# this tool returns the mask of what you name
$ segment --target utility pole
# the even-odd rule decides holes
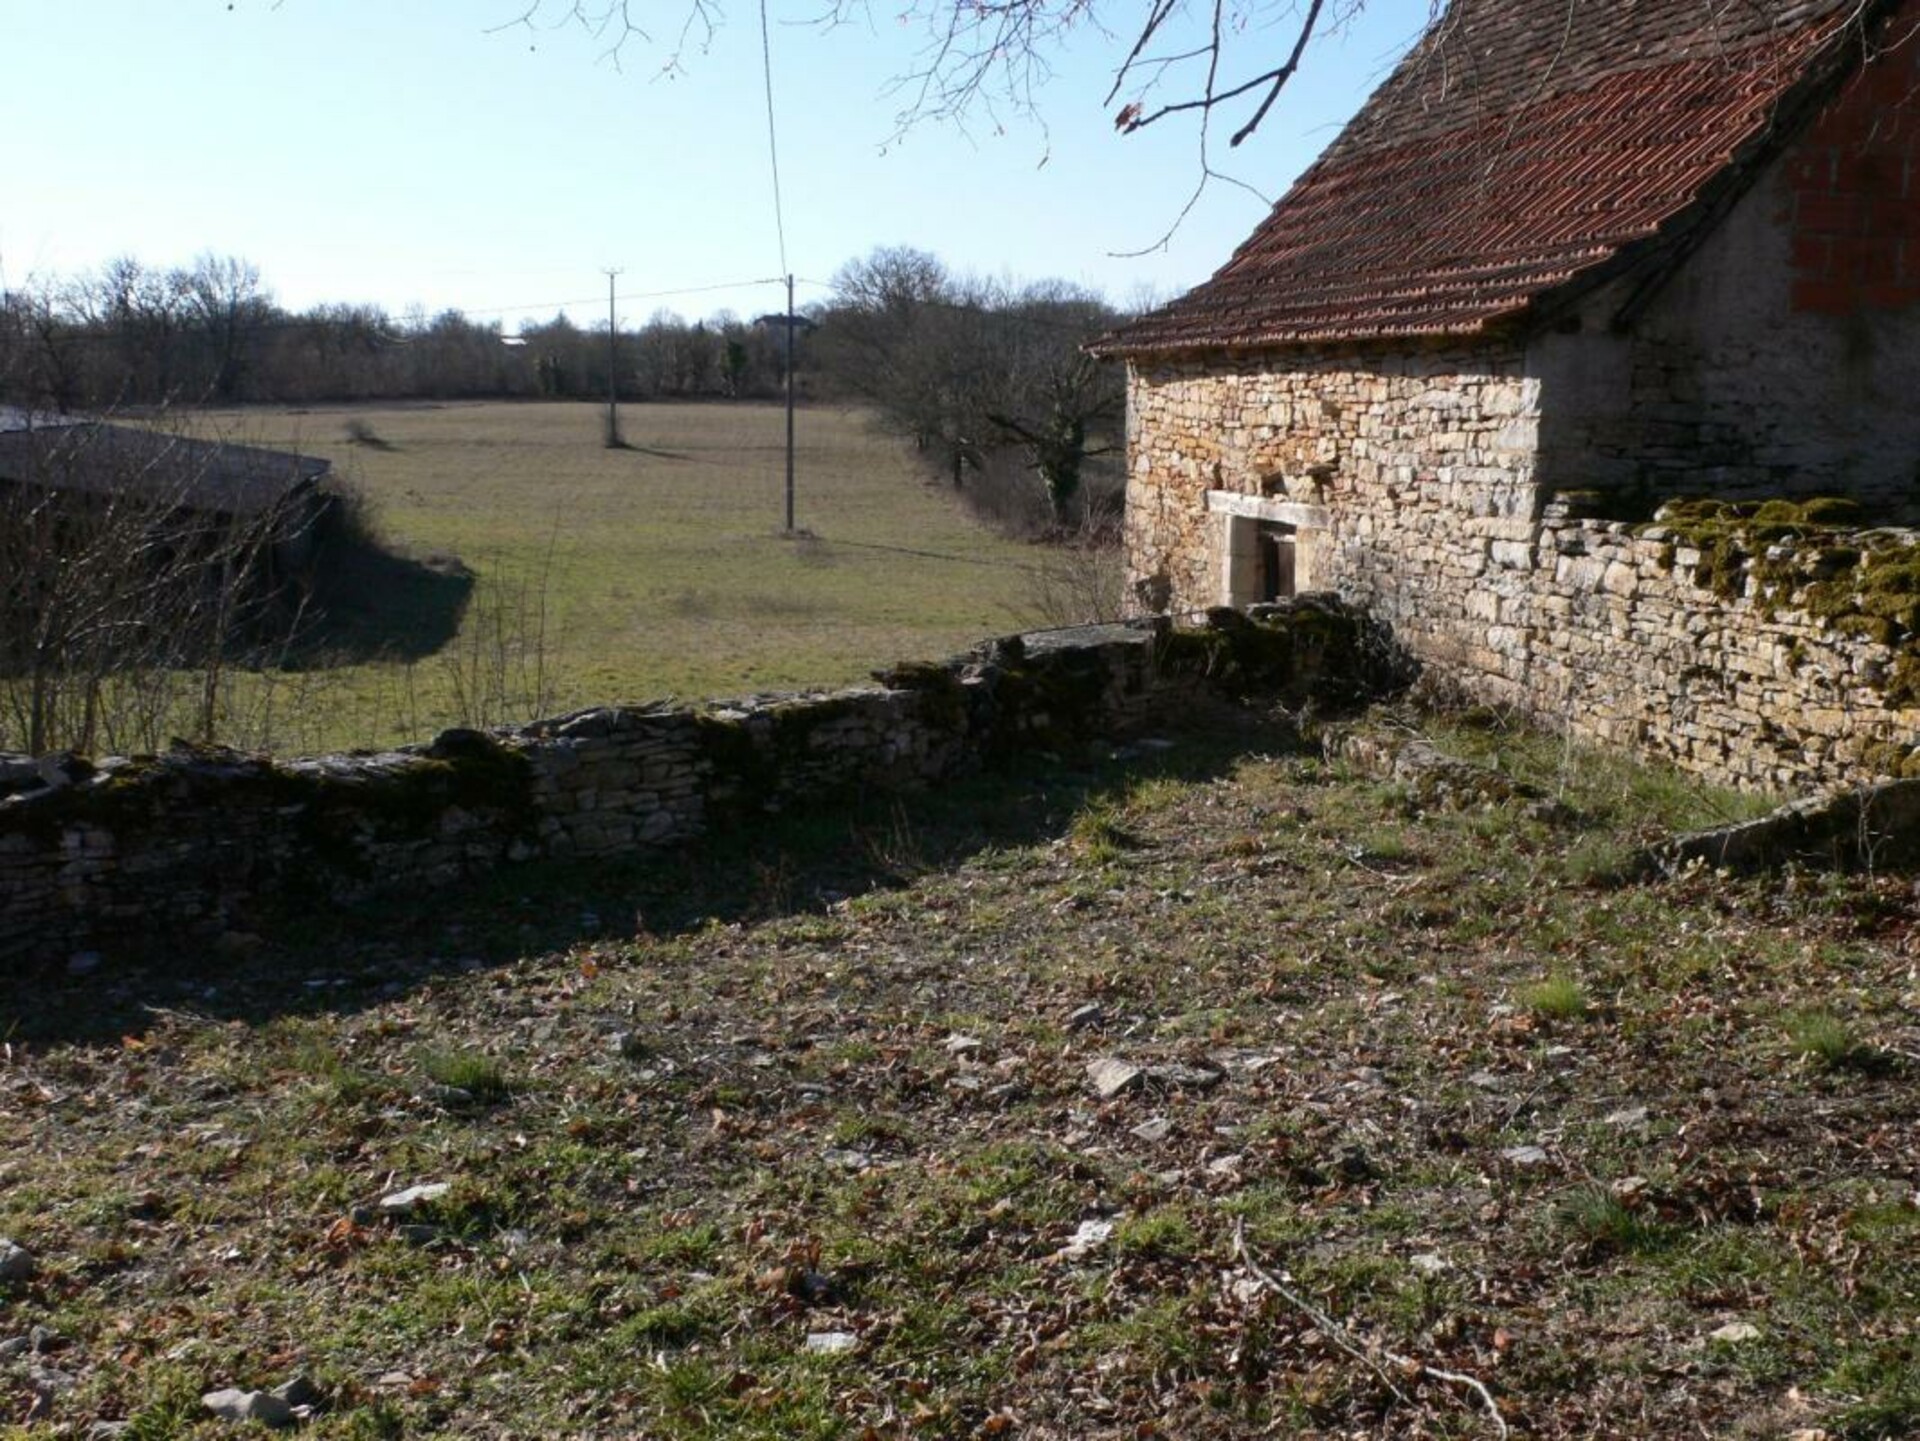
[[[785,467],[785,503],[786,531],[790,534],[795,530],[794,379],[794,278],[790,272],[786,277],[786,313],[784,317],[785,343],[785,414],[786,436]]]
[[[615,311],[615,279],[621,271],[614,269],[606,269],[609,290],[608,389],[608,405],[605,446],[611,450],[625,447],[620,431],[617,409],[617,325]]]

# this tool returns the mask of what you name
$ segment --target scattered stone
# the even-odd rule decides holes
[[[418,1246],[431,1244],[441,1239],[444,1234],[443,1228],[434,1225],[414,1223],[400,1225],[397,1229],[397,1234],[404,1243]]]
[[[258,1421],[268,1426],[283,1427],[292,1424],[295,1418],[291,1404],[266,1391],[247,1391],[234,1388],[226,1388],[202,1395],[202,1405],[220,1419],[239,1422]]]
[[[1762,1334],[1760,1328],[1747,1322],[1731,1322],[1710,1333],[1707,1339],[1726,1344],[1738,1344],[1758,1340]]]
[[[1104,1007],[1098,1003],[1088,1003],[1077,1008],[1067,1016],[1066,1025],[1069,1030],[1078,1030],[1099,1024],[1105,1017]]]
[[[650,1054],[649,1049],[644,1042],[636,1033],[628,1031],[616,1031],[609,1036],[609,1049],[615,1054],[625,1059],[634,1060],[644,1059]]]
[[[9,1338],[0,1342],[0,1362],[30,1353],[34,1348],[31,1337],[24,1335]]]
[[[26,1249],[7,1237],[0,1237],[0,1283],[22,1283],[32,1279],[38,1268],[36,1258]]]
[[[474,1105],[474,1098],[471,1092],[463,1088],[437,1083],[428,1083],[421,1088],[420,1094],[422,1098],[449,1109],[461,1109]]]
[[[65,968],[70,976],[82,976],[90,974],[99,969],[105,961],[103,955],[96,951],[83,951],[71,955]]]
[[[402,1370],[384,1372],[375,1379],[374,1386],[384,1388],[406,1388],[412,1386],[415,1378],[409,1373]]]
[[[1054,1254],[1055,1261],[1078,1261],[1110,1239],[1115,1228],[1115,1223],[1105,1219],[1090,1219],[1082,1222],[1067,1244]]]
[[[1451,1269],[1451,1263],[1438,1254],[1429,1252],[1417,1254],[1410,1258],[1409,1267],[1421,1276],[1432,1277]]]
[[[1624,1129],[1637,1129],[1645,1126],[1649,1118],[1649,1110],[1645,1105],[1620,1109],[1612,1112],[1603,1118],[1603,1124]]]
[[[1195,1066],[1178,1063],[1163,1063],[1146,1067],[1144,1073],[1148,1079],[1156,1083],[1181,1089],[1202,1090],[1210,1089],[1224,1079],[1224,1072],[1216,1068]]]
[[[450,1183],[424,1183],[382,1197],[379,1203],[380,1212],[390,1217],[410,1214],[420,1205],[437,1201],[450,1191]]]
[[[1088,1078],[1097,1096],[1103,1100],[1109,1100],[1140,1084],[1144,1076],[1142,1069],[1116,1058],[1106,1057],[1089,1062],[1086,1069]]]
[[[134,1423],[128,1420],[100,1420],[92,1423],[85,1435],[87,1441],[109,1441],[130,1434]]]
[[[839,1331],[811,1333],[806,1337],[805,1349],[812,1354],[842,1354],[853,1350],[857,1347],[858,1339],[854,1333]]]
[[[948,1036],[942,1044],[947,1053],[957,1056],[980,1050],[982,1042],[974,1037],[957,1033]]]
[[[1543,1147],[1533,1144],[1527,1144],[1507,1148],[1501,1152],[1502,1159],[1516,1168],[1528,1169],[1541,1167],[1550,1164],[1550,1155]]]
[[[1624,1205],[1631,1207],[1644,1199],[1650,1188],[1650,1182],[1644,1176],[1634,1175],[1615,1180],[1609,1187],[1610,1193]]]
[[[1158,1144],[1168,1136],[1172,1129],[1171,1122],[1163,1117],[1154,1117],[1131,1128],[1131,1135],[1148,1144]]]
[[[271,1394],[295,1409],[317,1407],[323,1399],[323,1394],[315,1383],[305,1375],[298,1375],[272,1389]]]
[[[29,1387],[38,1393],[43,1403],[57,1397],[62,1393],[74,1389],[78,1384],[78,1377],[68,1372],[55,1368],[36,1364],[29,1368],[27,1378]]]
[[[367,1227],[376,1224],[381,1218],[381,1214],[376,1208],[362,1204],[351,1207],[348,1213],[348,1217],[352,1224],[359,1227]]]
[[[1209,1175],[1216,1177],[1222,1177],[1236,1174],[1245,1161],[1243,1155],[1235,1153],[1218,1157],[1208,1162],[1206,1168]]]

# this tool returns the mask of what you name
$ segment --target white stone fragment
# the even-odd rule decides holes
[[[403,1215],[411,1213],[417,1206],[435,1201],[446,1195],[450,1189],[450,1183],[425,1183],[386,1195],[378,1203],[381,1211],[388,1215]]]

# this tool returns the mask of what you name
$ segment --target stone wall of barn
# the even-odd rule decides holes
[[[1439,353],[1366,362],[1349,357],[1283,355],[1233,371],[1190,360],[1135,364],[1131,379],[1128,535],[1132,576],[1141,605],[1183,611],[1230,600],[1234,529],[1268,516],[1297,526],[1305,587],[1332,589],[1390,625],[1397,639],[1431,668],[1482,699],[1517,707],[1592,741],[1635,745],[1719,779],[1756,787],[1806,787],[1919,769],[1920,552],[1889,531],[1876,541],[1873,616],[1829,595],[1817,603],[1778,577],[1795,574],[1791,543],[1764,542],[1737,563],[1703,556],[1674,529],[1571,518],[1538,460],[1545,387],[1516,355]],[[1808,542],[1805,579],[1831,581],[1832,556],[1854,553],[1830,536]],[[1913,569],[1913,597],[1883,582]]]
[[[1405,645],[1423,656],[1497,672],[1502,661],[1478,633],[1489,585],[1522,585],[1537,524],[1533,459],[1539,428],[1539,392],[1515,351],[1387,356],[1372,362],[1335,354],[1256,357],[1237,369],[1184,359],[1137,365],[1130,376],[1127,536],[1131,580],[1144,605],[1186,611],[1253,598],[1235,592],[1228,570],[1237,522],[1267,514],[1296,524],[1302,589],[1335,588],[1392,626]]]
[[[1493,672],[1466,673],[1471,690],[1511,701],[1585,739],[1658,753],[1700,773],[1748,787],[1790,791],[1875,777],[1920,775],[1920,647],[1911,628],[1920,617],[1920,534],[1881,531],[1866,539],[1821,534],[1716,554],[1684,528],[1559,518],[1550,510],[1533,543],[1529,585],[1488,597],[1486,638],[1503,660]]]

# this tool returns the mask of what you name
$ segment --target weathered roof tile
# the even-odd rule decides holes
[[[1111,354],[1475,334],[1522,315],[1544,295],[1607,262],[1691,209],[1714,180],[1769,139],[1784,97],[1836,52],[1860,12],[1857,0],[1567,0],[1564,9],[1534,0],[1455,0],[1443,18],[1212,280],[1105,339],[1096,349]]]

